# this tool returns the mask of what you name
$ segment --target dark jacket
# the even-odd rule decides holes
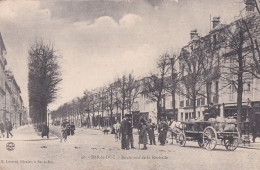
[[[128,135],[128,129],[129,131],[128,125],[128,121],[124,119],[123,119],[121,123],[120,129],[120,133],[123,135]]]
[[[4,133],[5,131],[4,124],[2,123],[0,123],[0,129],[1,133]]]
[[[10,121],[7,121],[6,123],[6,127],[5,127],[7,131],[11,131],[13,127]]]

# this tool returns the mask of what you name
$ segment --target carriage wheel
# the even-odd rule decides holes
[[[181,134],[178,134],[176,139],[176,143],[181,146],[184,147],[186,143],[186,135],[183,133],[179,133]]]
[[[230,138],[225,138],[224,141],[224,146],[225,146],[227,150],[234,151],[238,146],[239,142],[237,138],[229,137]]]
[[[204,145],[203,141],[203,137],[199,137],[197,141],[198,141],[198,143],[199,147],[203,147]]]
[[[212,127],[210,126],[206,128],[203,133],[203,143],[206,149],[208,150],[212,150],[216,147],[217,141],[217,135],[216,130]]]

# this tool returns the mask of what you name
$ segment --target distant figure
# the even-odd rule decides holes
[[[254,142],[255,144],[255,140],[257,137],[257,131],[256,122],[253,122],[251,130],[252,134],[253,139],[252,137],[253,144]]]
[[[149,119],[148,124],[149,125],[148,128],[148,132],[150,143],[150,145],[154,145],[152,144],[156,145],[155,138],[154,129],[155,131],[156,125],[153,123],[152,123],[151,119]]]
[[[0,130],[2,137],[4,137],[5,127],[4,129],[4,125],[1,121],[0,123]]]
[[[7,134],[7,138],[9,138],[9,134],[10,134],[12,138],[13,136],[13,134],[11,132],[13,128],[12,123],[8,120],[7,119],[5,127],[6,129]]]
[[[207,121],[211,118],[216,118],[218,114],[218,110],[216,108],[213,104],[214,103],[210,103],[209,108],[204,111],[205,115],[204,116],[204,120]]]
[[[124,118],[121,123],[120,128],[120,132],[122,136],[121,141],[121,149],[126,149],[128,150],[129,148],[128,143],[129,145],[128,138],[128,125],[127,125],[128,123],[126,119],[127,118]]]
[[[115,136],[116,142],[119,138],[120,140],[120,123],[117,121],[113,126],[113,128],[115,132]]]
[[[128,147],[130,144],[131,148],[131,149],[135,149],[134,144],[133,132],[132,119],[130,116],[127,120],[128,122],[128,143],[129,141]]]
[[[165,118],[162,118],[159,125],[158,129],[159,133],[159,137],[158,138],[160,142],[161,145],[165,145],[165,141],[166,142],[168,127],[169,128]]]
[[[44,136],[48,136],[46,137],[49,138],[49,127],[48,127],[46,122],[44,122],[42,126],[42,139]]]
[[[61,124],[61,133],[60,142],[62,142],[63,137],[65,142],[67,138],[67,124],[68,124],[66,120],[67,119],[63,119],[62,123]]]
[[[142,150],[147,150],[147,145],[148,141],[147,136],[147,132],[148,126],[145,120],[143,119],[142,118],[140,122],[139,135],[139,144],[143,144],[143,146]]]
[[[75,132],[75,126],[73,121],[70,126],[71,133],[72,137],[75,133],[74,130]]]

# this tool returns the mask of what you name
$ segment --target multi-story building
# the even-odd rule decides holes
[[[6,51],[5,46],[0,32],[0,121],[5,122],[7,118],[11,121],[13,125],[17,125],[15,126],[21,125],[21,119],[20,112],[24,112],[23,102],[21,96],[21,91],[11,71],[7,70],[6,69],[7,61],[5,57],[6,55]]]

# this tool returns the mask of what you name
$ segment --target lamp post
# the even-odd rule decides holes
[[[49,127],[49,120],[50,110],[48,108],[47,112],[48,116],[48,129]]]

